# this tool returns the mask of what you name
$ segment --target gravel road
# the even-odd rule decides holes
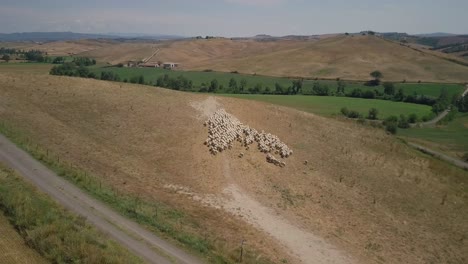
[[[33,184],[40,190],[46,193],[64,207],[73,212],[86,218],[90,224],[94,225],[99,230],[109,235],[109,237],[119,243],[144,260],[149,263],[159,263],[163,264],[168,263],[203,263],[199,259],[170,244],[149,231],[143,228],[136,223],[115,212],[106,205],[98,201],[82,191],[71,183],[60,177],[8,140],[7,138],[0,134],[0,162],[17,171],[20,175]]]

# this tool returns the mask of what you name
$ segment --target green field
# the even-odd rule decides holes
[[[91,66],[89,69],[98,75],[103,71],[110,71],[119,75],[122,80],[138,76],[143,75],[147,83],[154,84],[157,78],[166,74],[172,77],[176,77],[181,75],[192,81],[194,86],[198,88],[203,84],[208,85],[213,79],[217,79],[220,84],[227,88],[232,77],[239,83],[244,78],[247,82],[247,87],[252,87],[257,84],[261,84],[264,90],[267,86],[272,92],[275,88],[275,84],[278,83],[284,87],[290,87],[293,79],[276,77],[252,75],[218,72],[179,71],[168,70],[157,68],[132,68],[102,67],[102,65]],[[432,97],[439,97],[440,91],[444,87],[448,89],[450,96],[454,94],[461,94],[464,89],[463,85],[459,84],[444,84],[422,83],[395,83],[396,90],[402,88],[406,96],[416,93]],[[29,73],[47,73],[55,65],[44,63],[0,63],[0,72],[19,72],[26,71]],[[310,91],[315,82],[328,86],[331,92],[336,91],[337,85],[337,81],[333,80],[305,80],[303,83],[303,91]],[[365,86],[363,82],[345,81],[345,93],[349,93],[354,89],[361,89],[362,91],[373,90],[384,91],[382,86],[373,87]]]
[[[154,83],[158,77],[167,74],[172,77],[176,77],[181,75],[193,81],[194,86],[199,87],[204,83],[209,84],[213,79],[217,79],[220,85],[227,87],[231,78],[237,79],[238,84],[242,78],[247,81],[248,87],[253,86],[259,83],[263,84],[264,87],[274,88],[276,81],[282,85],[287,86],[291,85],[292,80],[285,78],[262,76],[258,76],[241,74],[217,72],[180,71],[169,70],[158,68],[121,68],[111,67],[105,68],[91,67],[92,71],[98,74],[103,71],[111,71],[118,74],[122,80],[125,79],[129,79],[133,77],[142,75],[145,77],[145,81]]]
[[[447,125],[430,128],[416,128],[404,130],[399,130],[398,134],[409,139],[421,140],[435,148],[445,151],[459,153],[468,153],[468,113],[459,113],[454,120],[448,123]]]
[[[218,80],[219,84],[227,88],[229,84],[230,79],[233,78],[239,83],[244,78],[247,82],[247,87],[252,87],[258,84],[262,84],[263,88],[269,87],[272,92],[275,88],[275,84],[278,83],[284,87],[290,86],[293,79],[285,78],[242,74],[218,72],[177,71],[154,68],[121,68],[111,67],[105,68],[91,67],[92,71],[99,75],[103,71],[110,71],[119,75],[121,79],[129,79],[133,77],[143,75],[146,82],[154,84],[157,78],[162,75],[167,74],[172,77],[176,77],[181,75],[192,81],[195,87],[200,87],[203,83],[207,85],[214,79]],[[450,95],[457,94],[461,94],[464,88],[462,84],[443,84],[421,83],[395,83],[396,89],[402,88],[406,95],[417,93],[433,97],[439,96],[440,90],[444,87],[448,89]],[[308,91],[312,89],[314,82],[318,82],[322,85],[327,85],[332,92],[336,91],[337,85],[337,81],[333,80],[305,80],[303,84],[303,90]],[[365,86],[363,82],[354,82],[346,81],[345,93],[349,93],[354,89],[358,88],[363,91],[370,90],[376,90],[383,92],[383,86],[371,87]]]
[[[421,95],[423,95],[435,98],[439,96],[442,88],[446,88],[448,90],[450,97],[455,94],[461,94],[464,90],[464,86],[461,84],[445,84],[423,83],[394,83],[395,87],[395,90],[402,89],[405,95],[411,95],[415,93]],[[354,89],[360,89],[363,91],[372,90],[376,90],[382,93],[385,91],[382,85],[374,87],[367,86],[362,82],[346,82],[345,93],[349,93]],[[323,80],[318,81],[321,84],[327,85],[332,91],[336,91],[337,85],[337,81]],[[313,84],[313,83],[317,81],[311,81],[308,80],[304,82],[304,89],[311,89]]]
[[[300,110],[325,116],[329,116],[340,113],[341,107],[346,107],[351,110],[356,110],[365,116],[370,108],[377,108],[379,111],[379,119],[382,119],[392,115],[398,115],[402,114],[407,115],[414,113],[420,117],[431,114],[431,107],[424,105],[406,103],[371,99],[367,99],[343,97],[324,96],[284,95],[250,95],[228,94],[222,95],[224,96],[261,101],[275,104],[295,108]]]

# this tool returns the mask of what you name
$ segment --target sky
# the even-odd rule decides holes
[[[76,0],[72,1],[62,0],[0,0],[0,33],[25,32],[41,32],[68,31],[86,33],[127,33],[166,34],[186,36],[222,36],[229,37],[252,36],[259,34],[267,34],[276,36],[291,35],[307,35],[333,33],[354,32],[369,30],[380,32],[406,32],[412,34],[420,33],[445,32],[460,34],[468,34],[468,0],[318,0],[173,0],[169,1],[151,0]]]

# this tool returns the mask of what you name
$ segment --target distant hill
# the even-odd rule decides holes
[[[82,33],[66,32],[25,32],[23,33],[0,33],[0,41],[10,42],[25,41],[43,42],[60,41],[68,40],[91,39],[117,39],[121,38],[128,39],[144,39],[159,40],[174,39],[183,38],[180,36],[171,35],[155,34],[125,33],[97,34]]]
[[[444,37],[455,36],[458,34],[447,33],[441,32],[438,32],[434,33],[419,34],[415,34],[414,36],[423,37]]]

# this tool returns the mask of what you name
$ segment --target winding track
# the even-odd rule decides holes
[[[69,210],[86,218],[90,224],[94,225],[98,229],[107,234],[113,239],[125,247],[148,263],[156,263],[160,264],[175,263],[191,264],[202,263],[198,258],[191,255],[172,245],[130,220],[115,212],[106,205],[98,201],[82,191],[71,183],[60,177],[8,140],[7,138],[0,134],[0,162],[15,170],[24,178],[32,183],[40,190],[46,193],[55,200]]]
[[[451,110],[450,107],[442,112],[433,119],[426,122],[411,124],[409,125],[412,127],[430,127],[435,125],[447,115]],[[468,93],[468,85],[467,83],[465,91],[462,93],[461,97],[463,97],[467,95]]]

